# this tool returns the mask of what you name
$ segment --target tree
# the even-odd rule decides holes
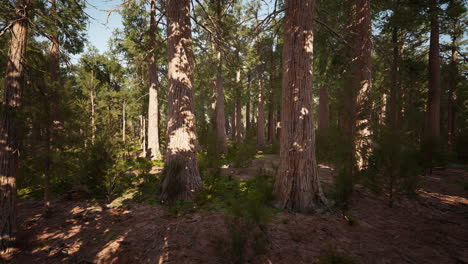
[[[313,55],[313,20],[314,0],[285,0],[286,8],[283,53],[283,71],[281,125],[280,156],[280,163],[274,189],[278,207],[280,208],[303,212],[314,211],[318,210],[327,203],[321,188],[319,180],[315,155],[315,136],[313,125],[312,74],[313,67],[312,63]]]
[[[16,19],[12,26],[12,31],[9,47],[7,66],[5,77],[5,82],[3,102],[3,107],[1,115],[0,140],[0,202],[1,206],[0,225],[0,252],[9,251],[15,240],[16,226],[16,179],[18,167],[20,136],[19,122],[18,118],[20,109],[20,98],[22,90],[24,90],[25,58],[28,34],[28,16],[29,0],[17,0],[15,4]]]
[[[370,109],[371,105],[370,98],[370,92],[372,87],[371,78],[371,46],[372,42],[371,25],[371,11],[370,0],[356,0],[355,15],[353,26],[353,59],[355,62],[353,66],[354,71],[353,84],[353,103],[352,101],[353,129],[350,131],[356,131],[357,137],[354,143],[355,145],[356,160],[360,169],[364,167],[366,160],[364,152],[368,149],[370,132]]]
[[[167,5],[167,27],[169,64],[168,71],[169,84],[168,99],[168,116],[167,137],[168,141],[164,167],[164,176],[161,183],[161,190],[160,199],[164,201],[167,200],[189,200],[194,198],[196,193],[202,189],[201,179],[198,170],[196,156],[196,143],[195,124],[194,105],[193,98],[194,94],[193,87],[193,71],[194,61],[192,48],[192,44],[190,15],[190,0],[168,0]]]
[[[429,71],[429,83],[428,96],[426,106],[426,112],[425,141],[428,160],[432,165],[435,153],[439,147],[440,139],[440,118],[441,84],[439,50],[439,37],[440,33],[438,13],[438,5],[437,0],[431,0],[429,12],[430,20],[430,36],[429,59],[429,63],[428,67]]]
[[[159,147],[159,137],[158,102],[157,79],[156,56],[155,57],[156,41],[156,0],[151,0],[150,7],[150,20],[149,39],[150,51],[151,53],[148,65],[150,82],[149,95],[148,120],[148,148],[147,150],[149,155],[152,160],[158,160],[162,158],[162,156]]]

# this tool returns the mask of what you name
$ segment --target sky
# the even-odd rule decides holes
[[[87,27],[88,43],[95,47],[102,53],[108,50],[109,39],[110,39],[113,31],[118,28],[122,28],[121,15],[117,12],[112,12],[110,16],[108,16],[108,13],[101,10],[111,10],[116,9],[118,5],[123,1],[121,0],[88,0],[87,2],[88,4],[85,11],[90,17]],[[80,56],[80,54],[73,56],[72,61],[76,61]]]
[[[109,48],[109,40],[114,30],[119,28],[123,28],[120,14],[117,12],[112,12],[110,16],[108,16],[108,12],[102,10],[115,10],[123,0],[88,0],[87,3],[86,12],[90,17],[87,28],[88,42],[93,46],[97,48],[101,53],[106,52]],[[268,6],[262,6],[261,13],[268,13]],[[272,0],[267,0],[268,5],[272,8]],[[77,55],[72,58],[74,62],[81,56]]]

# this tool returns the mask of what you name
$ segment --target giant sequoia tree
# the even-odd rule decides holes
[[[280,164],[274,190],[277,200],[277,207],[302,212],[318,210],[327,203],[320,185],[315,154],[315,137],[313,123],[312,77],[313,41],[313,14],[314,0],[286,0],[285,26],[283,56],[283,74],[282,95]]]
[[[25,58],[28,33],[28,23],[27,10],[29,7],[29,0],[17,0],[15,4],[16,18],[12,26],[11,37],[9,48],[6,72],[5,73],[5,83],[1,117],[0,132],[0,202],[1,206],[0,211],[0,252],[9,250],[15,240],[16,226],[16,179],[18,167],[19,147],[21,134],[19,128],[20,123],[19,116],[20,98],[24,85]]]
[[[164,177],[161,183],[161,192],[160,196],[161,200],[189,200],[194,198],[196,193],[202,189],[201,179],[198,170],[196,156],[196,142],[195,127],[193,79],[193,73],[194,61],[192,48],[191,25],[189,13],[190,13],[190,0],[168,0],[167,5],[167,18],[168,54],[169,60],[168,73],[169,83],[168,100],[169,104],[168,109],[167,148],[164,167]]]

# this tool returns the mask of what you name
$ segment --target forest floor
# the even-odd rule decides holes
[[[112,209],[87,201],[58,201],[53,203],[54,211],[50,218],[43,218],[41,201],[19,200],[18,216],[19,220],[18,249],[11,254],[2,256],[6,263],[215,263],[236,263],[236,256],[238,263],[369,263],[468,263],[468,174],[466,170],[447,168],[434,171],[432,176],[423,176],[417,199],[402,199],[390,209],[385,197],[374,195],[362,187],[358,187],[346,216],[339,212],[311,215],[278,211],[268,223],[255,229],[241,230],[246,233],[261,234],[264,238],[264,250],[255,250],[255,245],[247,247],[247,251],[236,251],[239,234],[233,233],[225,212],[195,212],[178,216],[171,212],[167,206],[159,205],[135,204],[130,207]],[[277,158],[273,154],[254,161],[251,168],[241,169],[223,168],[223,174],[231,174],[238,178],[248,178],[257,168],[274,169],[277,165]],[[320,178],[326,182],[333,182],[333,172],[329,167],[320,165]],[[239,261],[241,255],[245,262]]]

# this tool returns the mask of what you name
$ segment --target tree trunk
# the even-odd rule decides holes
[[[158,108],[157,74],[155,53],[156,47],[156,0],[151,0],[150,24],[149,35],[150,43],[149,41],[151,55],[148,63],[150,84],[149,91],[148,123],[148,155],[151,160],[160,160],[162,157],[160,150],[159,139],[159,131]]]
[[[193,73],[194,60],[193,56],[191,30],[190,15],[190,0],[168,0],[167,5],[167,17],[168,55],[169,59],[168,74],[169,83],[168,100],[168,116],[167,137],[168,141],[160,196],[160,200],[189,200],[194,199],[196,194],[202,189],[202,184],[198,169],[196,157],[196,143],[194,106]]]
[[[356,0],[355,11],[355,16],[353,26],[353,53],[354,57],[352,91],[353,95],[350,103],[351,123],[347,123],[352,127],[347,129],[351,134],[352,143],[351,144],[354,149],[355,157],[351,158],[356,161],[359,169],[363,169],[366,164],[366,157],[362,154],[369,151],[370,143],[370,119],[371,105],[370,101],[371,81],[371,13],[370,0]]]
[[[448,118],[447,135],[448,147],[449,151],[453,151],[456,128],[456,101],[457,97],[456,93],[458,73],[458,67],[457,40],[458,36],[454,33],[452,37],[451,57],[450,70],[450,80],[448,94]],[[457,32],[457,29],[459,25],[459,21],[454,22],[454,32]]]
[[[126,140],[126,103],[124,99],[122,109],[122,140],[125,144]]]
[[[277,117],[276,134],[277,140],[279,141],[281,137],[281,107],[279,107],[277,111]]]
[[[96,135],[96,131],[95,112],[95,95],[94,78],[94,74],[93,72],[92,79],[92,87],[90,91],[90,95],[91,111],[91,141],[94,146],[94,144]]]
[[[280,163],[274,189],[275,196],[277,200],[276,204],[278,208],[302,212],[319,211],[327,202],[321,189],[315,155],[315,136],[313,127],[312,68],[313,56],[313,20],[314,0],[286,0],[285,30],[283,52],[282,114],[282,126],[280,146]]]
[[[242,130],[243,126],[242,121],[242,114],[241,95],[241,91],[242,87],[241,80],[241,70],[236,71],[236,80],[237,88],[235,94],[235,124],[235,128],[234,137],[237,143],[242,141]]]
[[[3,111],[1,112],[0,143],[0,213],[0,252],[9,252],[15,241],[16,232],[17,228],[16,223],[16,180],[18,167],[20,136],[18,114],[19,116],[20,96],[23,89],[24,81],[25,67],[24,69],[28,32],[27,9],[29,6],[29,0],[17,0],[15,8],[16,10],[16,19],[13,24],[5,75],[5,80],[3,102]]]
[[[236,130],[235,137],[237,142],[241,142],[242,140],[242,132],[243,128],[242,119],[242,107],[240,98],[239,97],[236,101]]]
[[[140,155],[142,157],[147,157],[147,153],[146,136],[146,119],[144,115],[140,115],[140,143],[142,151]]]
[[[217,137],[218,142],[221,153],[227,153],[226,128],[225,105],[224,98],[223,80],[222,73],[222,58],[221,53],[219,50],[217,55],[218,61],[216,81],[215,109],[215,125]]]
[[[53,19],[54,23],[52,30],[50,47],[49,52],[49,63],[50,89],[48,93],[49,98],[48,101],[48,105],[46,110],[49,114],[50,127],[47,128],[46,139],[47,156],[46,159],[46,169],[44,177],[44,211],[45,215],[49,215],[50,211],[50,180],[51,168],[53,167],[51,154],[56,151],[55,145],[58,135],[59,130],[63,129],[63,124],[60,115],[60,105],[58,101],[61,97],[58,91],[59,87],[59,73],[60,67],[59,62],[60,57],[58,33],[56,22],[56,0],[51,0],[50,13],[50,17]]]
[[[257,111],[257,147],[260,149],[264,148],[266,144],[265,133],[265,115],[264,106],[263,85],[263,75],[262,71],[261,66],[258,66],[258,80]]]
[[[272,143],[275,139],[276,125],[276,123],[274,119],[274,109],[273,105],[270,105],[270,108],[268,112],[268,134],[267,132],[268,138],[268,143]],[[269,103],[272,104],[274,103]]]
[[[251,109],[250,96],[250,91],[251,77],[250,72],[248,72],[247,79],[247,95],[246,114],[246,137],[247,137],[251,126],[250,113]]]
[[[394,27],[392,31],[393,56],[392,68],[391,69],[391,86],[389,104],[389,124],[392,129],[398,129],[399,106],[398,100],[399,84],[399,60],[400,52],[398,40],[398,28]]]
[[[319,91],[319,101],[318,122],[318,133],[321,134],[326,133],[326,132],[329,128],[329,121],[330,117],[329,110],[329,95],[327,90],[325,87],[321,87]]]
[[[439,143],[440,133],[440,110],[441,88],[440,70],[439,47],[439,22],[437,14],[437,0],[432,0],[430,9],[431,19],[430,26],[431,30],[430,35],[429,64],[429,84],[428,97],[426,109],[426,140],[430,140],[432,148],[429,152],[434,152],[437,144]]]

